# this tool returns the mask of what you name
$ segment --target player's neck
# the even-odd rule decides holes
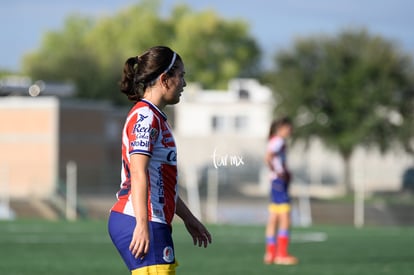
[[[160,110],[163,111],[164,108],[166,104],[164,102],[161,97],[152,96],[151,94],[149,95],[144,95],[143,99],[144,99],[149,102],[150,102],[154,105]]]

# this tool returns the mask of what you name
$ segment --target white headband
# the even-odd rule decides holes
[[[173,56],[170,64],[169,65],[163,73],[167,73],[173,66],[175,62],[177,54],[174,52],[173,51]],[[147,83],[154,83],[159,78],[162,73],[159,75],[154,79]]]
[[[163,73],[165,73],[169,71],[171,69],[175,62],[176,58],[176,54],[177,53],[173,52],[173,56],[171,62],[167,68]]]

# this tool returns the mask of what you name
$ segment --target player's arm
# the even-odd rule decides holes
[[[266,152],[265,161],[270,170],[276,173],[279,179],[280,178],[286,180],[289,178],[289,170],[288,172],[286,168],[281,162],[279,156],[281,152],[283,143],[281,142],[277,142],[273,144],[271,144]]]
[[[204,225],[195,217],[185,204],[179,196],[176,205],[176,214],[183,220],[186,227],[193,239],[194,245],[202,246],[207,247],[208,244],[212,242],[212,238],[211,235]]]
[[[148,211],[148,191],[147,170],[150,158],[149,156],[141,154],[133,154],[130,158],[131,187],[131,194],[132,204],[136,219],[136,226],[134,230],[131,242],[129,247],[132,253],[136,258],[145,256],[147,254],[149,247]]]
[[[271,171],[274,171],[274,169],[273,165],[272,160],[275,154],[274,153],[270,151],[266,151],[265,158],[265,163]]]

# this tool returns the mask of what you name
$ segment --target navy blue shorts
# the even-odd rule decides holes
[[[175,259],[174,247],[172,237],[172,230],[170,226],[166,224],[154,222],[149,222],[150,244],[148,254],[142,259],[136,259],[129,249],[129,246],[132,239],[132,235],[135,228],[136,222],[135,217],[112,211],[109,216],[108,227],[109,234],[114,244],[128,268],[131,271],[141,268],[162,265],[169,265],[174,269],[176,264]]]
[[[285,204],[290,202],[290,198],[288,194],[288,185],[284,180],[277,178],[272,181],[271,196],[271,203],[280,204]]]

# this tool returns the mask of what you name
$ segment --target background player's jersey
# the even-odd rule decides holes
[[[276,179],[278,178],[278,174],[283,174],[287,172],[286,155],[286,144],[284,139],[278,136],[274,136],[268,141],[267,151],[272,153],[272,161],[271,159],[272,166],[274,170],[272,171],[271,172],[271,179]]]
[[[156,106],[145,100],[141,100],[132,108],[127,117],[122,134],[122,156],[121,189],[117,194],[118,202],[113,206],[112,211],[120,212],[128,215],[135,216],[132,205],[131,198],[130,155],[135,154],[144,154],[151,157],[148,169],[148,217],[149,221],[159,222],[163,223],[170,224],[174,215],[177,196],[177,155],[175,142],[168,124],[166,115],[159,110]]]

